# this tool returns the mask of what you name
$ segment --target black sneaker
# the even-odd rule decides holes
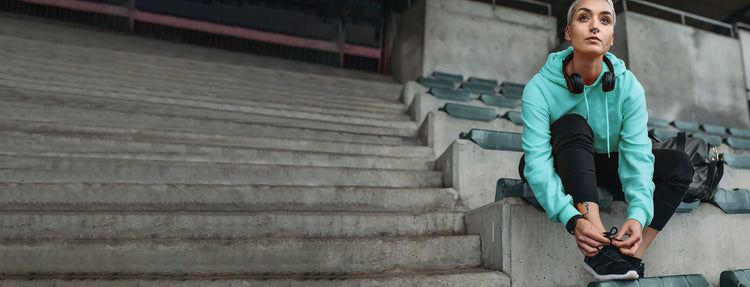
[[[641,262],[637,268],[636,267],[639,278],[644,278],[645,270],[645,265],[642,263]]]
[[[619,280],[634,280],[640,278],[637,269],[623,259],[621,254],[617,248],[611,245],[607,245],[602,248],[598,254],[593,257],[585,257],[584,261],[585,263],[584,268],[595,277],[596,281]]]
[[[642,262],[642,260],[635,257],[624,255],[622,255],[624,260],[630,263],[637,271],[638,272],[639,278],[644,278],[645,269],[645,265]]]

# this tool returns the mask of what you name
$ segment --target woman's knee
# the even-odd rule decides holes
[[[556,121],[552,124],[550,129],[552,138],[551,142],[553,149],[553,153],[572,147],[581,148],[588,150],[590,150],[592,154],[594,147],[593,132],[585,118],[577,114],[567,114]]]
[[[655,157],[655,168],[654,172],[655,178],[660,178],[664,180],[677,182],[682,184],[689,185],[692,181],[694,169],[693,166],[692,161],[687,153],[678,150],[662,149],[654,149],[653,153]]]

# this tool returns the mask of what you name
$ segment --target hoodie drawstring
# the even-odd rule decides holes
[[[611,154],[610,145],[610,127],[608,111],[608,93],[605,93],[605,99],[604,97],[605,105],[605,113],[607,125],[606,124],[607,129],[606,127],[607,136],[606,134],[607,144],[607,155],[609,159],[610,157],[610,152]]]
[[[606,133],[607,151],[607,155],[609,159],[610,157],[611,150],[610,145],[610,127],[608,111],[608,93],[605,93],[605,97],[604,99],[605,105],[606,127]],[[590,111],[588,99],[585,87],[583,92],[585,101],[587,114],[586,117],[587,121],[590,117]]]

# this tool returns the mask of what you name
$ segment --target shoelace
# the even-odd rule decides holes
[[[608,238],[610,241],[610,245],[612,240],[621,242],[625,240],[620,239],[616,239],[615,236],[618,232],[619,231],[617,227],[612,227],[609,232],[604,232],[604,237]]]

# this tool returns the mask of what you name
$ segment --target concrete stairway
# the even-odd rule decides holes
[[[392,83],[326,75],[324,67],[317,74],[251,66],[252,57],[238,59],[239,65],[195,59],[188,51],[167,56],[143,50],[147,45],[172,46],[179,52],[182,46],[122,36],[117,51],[92,43],[89,30],[30,21],[23,29],[0,31],[0,100],[0,257],[0,285],[53,286],[123,285],[132,286],[365,286],[511,286],[505,273],[481,269],[480,237],[466,235],[465,212],[454,189],[443,185],[443,174],[435,168],[435,156],[430,148],[419,145],[416,123],[411,121],[398,97],[402,87]],[[0,22],[24,22],[0,14]],[[65,41],[47,41],[56,34],[66,35]],[[302,70],[315,71],[315,67],[302,65]],[[222,51],[214,51],[218,58],[227,57]]]

